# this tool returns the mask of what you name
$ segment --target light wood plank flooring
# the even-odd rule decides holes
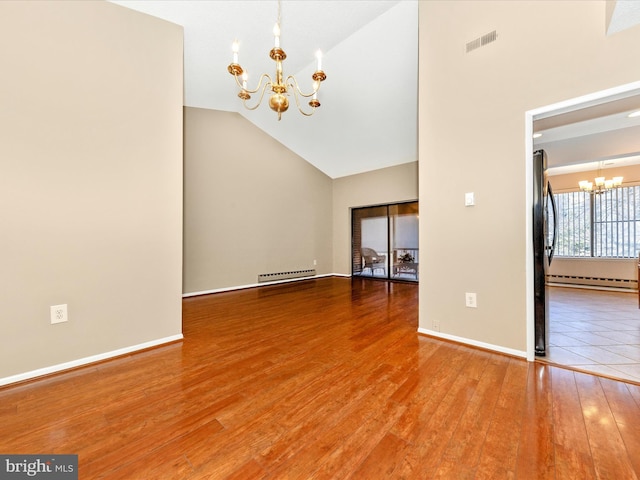
[[[640,383],[640,312],[637,293],[558,287],[548,287],[550,324],[549,352],[544,360],[582,370]]]
[[[402,479],[637,479],[640,472],[640,386],[470,348],[417,334],[418,285],[330,278],[185,299],[183,342],[0,390],[0,453],[78,453],[80,479]]]

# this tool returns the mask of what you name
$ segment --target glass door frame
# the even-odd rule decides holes
[[[395,281],[415,283],[419,281],[419,267],[418,248],[399,247],[393,244],[392,233],[392,228],[395,229],[395,223],[391,220],[398,214],[392,213],[393,207],[408,207],[415,206],[411,214],[419,215],[419,203],[417,199],[407,201],[350,208],[351,226],[351,272],[352,278],[365,278],[390,281]],[[385,262],[384,275],[376,275],[374,266],[364,267],[363,262],[361,228],[363,219],[382,217],[386,216],[386,252],[377,254],[379,258],[385,255],[384,264]],[[359,211],[363,213],[367,210],[378,210],[371,215],[358,215]],[[371,275],[362,273],[366,268],[371,268]]]

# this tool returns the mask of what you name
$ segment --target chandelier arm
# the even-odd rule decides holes
[[[265,85],[273,84],[270,75],[265,73],[260,76],[258,84],[256,88],[252,90],[243,87],[242,83],[239,79],[239,75],[234,75],[237,84],[240,89],[245,91],[250,94],[256,93],[262,88],[264,89],[261,84],[266,78],[267,82]]]
[[[271,83],[271,79],[269,77],[269,81],[262,87],[262,92],[261,90],[260,96],[256,104],[252,107],[248,105],[247,104],[247,100],[243,98],[243,104],[246,109],[251,110],[256,110],[260,105],[264,97],[266,91],[268,87],[270,87]],[[258,91],[257,89],[252,91],[246,90],[245,88],[246,91],[251,93],[255,93]],[[262,76],[266,76],[268,77],[269,76],[265,74]]]
[[[304,93],[299,87],[297,80],[293,75],[289,75],[286,80],[287,84],[295,91],[300,95],[305,98],[311,97],[319,91],[321,83],[316,81],[318,87],[308,94]]]
[[[315,107],[311,107],[311,109],[310,113],[303,110],[300,104],[299,97],[299,93],[304,97],[308,97],[312,95],[310,95],[306,96],[301,93],[296,87],[296,86],[290,83],[287,85],[292,88],[290,89],[293,91],[293,95],[295,99],[296,105],[300,113],[306,116],[312,116],[315,111]]]

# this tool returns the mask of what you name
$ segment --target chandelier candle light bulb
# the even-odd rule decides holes
[[[234,64],[238,64],[238,59],[239,45],[237,41],[238,40],[234,41],[232,45],[233,59],[232,63]]]
[[[279,49],[280,45],[280,28],[278,23],[277,22],[274,26],[273,30],[274,38],[274,47]]]
[[[579,182],[579,186],[581,190],[586,191],[592,191],[593,187],[593,183],[585,180],[583,180]]]

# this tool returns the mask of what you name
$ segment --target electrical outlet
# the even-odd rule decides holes
[[[314,259],[313,264],[315,267],[317,264],[317,260]]]
[[[466,307],[475,308],[477,308],[477,298],[476,293],[465,293]]]
[[[52,306],[50,308],[51,324],[63,323],[68,321],[68,315],[67,304],[58,305]]]

